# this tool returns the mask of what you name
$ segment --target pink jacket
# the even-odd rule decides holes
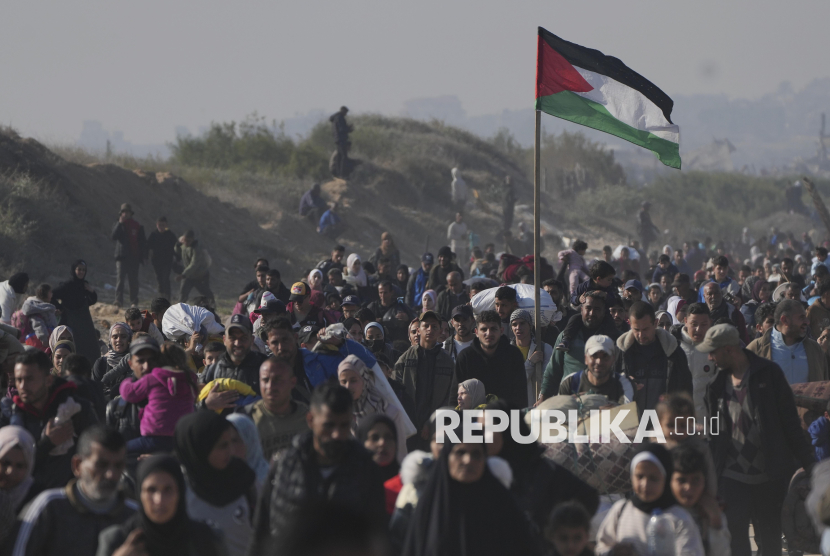
[[[189,373],[193,385],[197,384],[197,376],[191,371],[182,371],[170,367],[154,368],[149,374],[137,380],[126,380],[121,383],[119,391],[122,398],[129,403],[140,403],[148,400],[141,417],[140,430],[142,436],[173,436],[176,424],[179,419],[195,410],[196,392],[194,386],[191,386],[185,373]]]

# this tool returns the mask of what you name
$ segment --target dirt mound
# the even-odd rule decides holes
[[[131,203],[136,213],[136,218],[149,234],[157,217],[166,214],[176,234],[192,228],[213,259],[212,282],[217,296],[231,297],[248,278],[248,271],[258,255],[277,260],[282,259],[282,251],[273,234],[261,228],[248,211],[204,194],[183,180],[171,174],[128,170],[111,164],[94,164],[87,166],[67,162],[36,141],[22,138],[12,132],[0,130],[0,276],[24,269],[29,273],[33,282],[46,281],[54,284],[68,277],[71,261],[84,258],[90,267],[89,278],[98,288],[100,301],[107,302],[115,298],[111,288],[115,284],[114,245],[109,237],[121,203]],[[142,301],[154,297],[152,271],[147,264],[142,270]]]

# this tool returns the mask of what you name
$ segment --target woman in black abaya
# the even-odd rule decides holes
[[[60,324],[70,327],[77,353],[83,355],[93,364],[100,356],[100,351],[94,323],[90,313],[89,307],[97,302],[97,294],[92,286],[86,281],[87,265],[84,260],[78,260],[72,263],[70,280],[62,284],[53,290],[53,302],[61,311],[61,317]]]

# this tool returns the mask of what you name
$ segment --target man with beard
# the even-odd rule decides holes
[[[270,351],[277,360],[285,362],[291,369],[296,382],[292,390],[292,398],[307,404],[310,398],[312,387],[305,370],[303,353],[298,343],[298,337],[289,321],[285,318],[280,318],[265,325],[260,331],[260,337],[265,343]]]
[[[249,385],[259,396],[259,368],[266,356],[251,349],[253,342],[253,327],[248,317],[238,314],[233,316],[225,332],[224,341],[227,352],[220,357],[218,361],[205,368],[199,378],[203,385],[220,378],[234,379]],[[202,406],[212,410],[229,409],[233,407],[240,394],[234,390],[218,392],[214,384],[214,388],[203,402]]]
[[[387,280],[383,280],[378,285],[378,293],[379,299],[369,304],[368,308],[373,314],[379,323],[380,321],[389,328],[390,341],[406,340],[407,336],[407,325],[415,316],[409,308],[403,303],[397,302],[394,296],[394,292],[393,285]]]
[[[714,323],[726,318],[735,325],[743,342],[748,344],[749,340],[746,329],[746,323],[743,314],[733,305],[725,301],[723,295],[722,290],[719,284],[715,282],[708,282],[701,289],[705,302],[709,309],[712,322]]]
[[[569,347],[566,351],[556,349],[544,371],[541,391],[538,402],[557,394],[563,377],[584,369],[584,348],[586,340],[590,337],[600,332],[600,328],[606,318],[611,318],[606,309],[607,294],[600,290],[593,290],[584,294],[584,302],[580,305],[582,326],[577,329]],[[557,346],[562,342],[564,331],[557,340]]]
[[[352,436],[351,427],[354,419],[352,397],[348,390],[329,381],[318,386],[313,392],[307,420],[310,431],[294,437],[291,447],[278,453],[274,460],[254,517],[255,536],[249,554],[272,554],[281,553],[282,544],[291,522],[291,517],[301,506],[321,502],[337,504],[355,512],[362,512],[380,527],[384,526],[387,520],[385,509],[385,495],[379,467],[373,462],[370,453]]]
[[[717,370],[709,359],[707,354],[701,352],[697,348],[703,341],[707,332],[713,323],[710,310],[706,304],[698,303],[689,304],[685,324],[681,327],[673,327],[671,332],[680,345],[686,355],[689,368],[692,376],[693,394],[695,409],[695,417],[701,423],[708,415],[704,401],[707,388],[717,374]]]
[[[462,281],[461,274],[452,271],[447,277],[447,288],[438,295],[436,309],[440,316],[445,319],[449,320],[455,307],[469,303],[470,296],[465,285]]]
[[[119,433],[102,425],[94,425],[86,430],[79,439],[76,453],[72,458],[72,468],[75,478],[64,487],[46,490],[33,500],[22,515],[22,521],[13,552],[14,556],[86,556],[96,553],[100,532],[110,526],[123,523],[134,514],[138,507],[134,501],[125,498],[118,488],[121,475],[126,466],[126,443]]]
[[[456,263],[452,262],[453,256],[453,252],[449,246],[444,246],[439,249],[438,256],[438,265],[433,267],[429,275],[429,280],[427,285],[427,289],[432,289],[439,293],[445,289],[448,275],[452,272],[459,272],[463,281],[464,273]]]
[[[486,392],[508,401],[512,406],[520,408],[528,406],[527,391],[527,378],[525,374],[524,358],[520,349],[510,343],[507,337],[503,335],[501,319],[496,311],[484,311],[476,318],[476,336],[471,346],[460,354],[456,361],[456,374],[459,383],[471,379],[477,379],[484,383]]]
[[[76,447],[72,441],[87,428],[98,421],[92,405],[85,399],[78,396],[76,384],[51,374],[51,361],[45,353],[38,350],[32,350],[16,356],[14,367],[14,382],[18,393],[12,398],[4,397],[1,403],[0,426],[15,425],[23,427],[37,440],[33,477],[44,488],[63,487],[72,476],[71,459]],[[54,422],[59,407],[71,397],[82,407],[71,419],[58,423]]]
[[[828,369],[828,361],[821,348],[815,340],[807,338],[808,320],[804,307],[799,301],[784,299],[778,303],[774,315],[774,326],[747,346],[747,350],[776,363],[780,366],[788,383],[792,384],[808,382],[823,381],[830,379],[830,373]]]
[[[515,289],[508,286],[500,286],[495,293],[495,310],[498,314],[501,320],[502,326],[502,332],[507,335],[508,341],[513,339],[513,333],[510,324],[510,319],[513,312],[519,308],[517,293]]]
[[[471,345],[475,337],[475,318],[472,309],[469,305],[461,305],[454,308],[452,314],[451,322],[455,332],[454,336],[449,337],[444,343],[444,350],[456,361],[460,353]]]
[[[297,381],[292,369],[286,361],[271,356],[260,366],[260,387],[262,399],[243,407],[240,411],[252,418],[257,427],[265,459],[269,462],[273,455],[282,449],[289,447],[294,436],[309,430],[306,418],[309,407],[305,403],[292,399],[292,393]]]

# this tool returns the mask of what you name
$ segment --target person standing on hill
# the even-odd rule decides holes
[[[147,248],[150,254],[149,258],[154,269],[158,283],[158,293],[163,297],[167,299],[172,299],[171,293],[170,274],[175,257],[175,246],[177,242],[177,237],[169,228],[166,216],[160,216],[156,223],[156,230],[150,233],[147,239]]]
[[[346,106],[341,106],[340,110],[331,116],[329,120],[333,125],[334,138],[339,162],[338,177],[345,178],[345,172],[347,165],[349,142],[349,135],[353,130],[353,126],[346,122],[345,118],[349,111]]]
[[[652,221],[649,211],[652,203],[645,201],[641,204],[641,208],[637,216],[638,230],[641,239],[641,243],[643,251],[647,252],[649,244],[659,237],[659,231]]]
[[[133,307],[138,305],[139,282],[139,265],[144,262],[146,251],[146,238],[143,226],[133,219],[134,213],[130,204],[125,203],[121,205],[118,222],[114,225],[111,235],[111,239],[116,242],[116,246],[114,256],[116,261],[117,279],[115,304],[119,307],[123,306],[125,280],[129,282],[130,301]]]
[[[505,190],[503,202],[503,231],[510,231],[512,227],[516,198],[514,190],[509,176],[505,176],[504,188]]]
[[[61,312],[61,319],[59,324],[70,327],[76,348],[76,353],[83,355],[90,361],[96,361],[101,354],[95,327],[89,307],[97,303],[97,294],[95,290],[86,279],[87,273],[87,262],[79,259],[71,264],[71,278],[53,290],[52,301]]]
[[[467,186],[465,181],[461,176],[458,168],[453,168],[451,172],[453,179],[451,185],[451,199],[457,211],[462,211],[466,205],[467,197]]]
[[[195,233],[189,229],[180,239],[175,248],[177,253],[181,258],[184,269],[175,279],[181,282],[180,295],[180,302],[185,303],[193,286],[203,295],[213,301],[214,296],[210,288],[210,277],[209,270],[212,262],[208,254],[195,238]]]
[[[450,243],[450,248],[457,256],[458,261],[465,265],[469,262],[469,256],[467,252],[467,245],[469,236],[469,232],[466,224],[463,220],[463,215],[461,211],[456,212],[454,223],[450,223],[447,230],[447,238]]]

